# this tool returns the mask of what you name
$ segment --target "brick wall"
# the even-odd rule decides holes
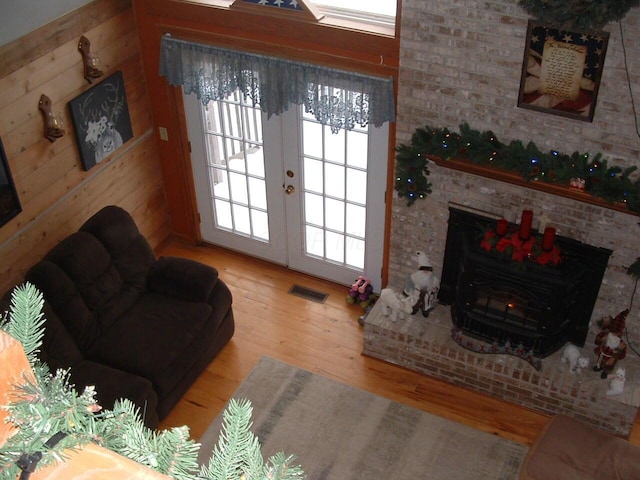
[[[577,151],[595,153],[600,152],[613,164],[625,167],[640,164],[640,144],[629,91],[619,23],[610,23],[603,29],[611,33],[593,123],[517,108],[517,101],[528,17],[515,1],[403,0],[397,133],[399,144],[408,142],[415,129],[427,125],[457,130],[460,123],[468,123],[472,129],[493,131],[503,143],[518,139],[526,143],[532,141],[542,149],[556,149],[568,154]],[[635,282],[624,271],[640,254],[638,239],[640,235],[639,217],[448,169],[430,164],[433,194],[408,208],[402,199],[394,198],[388,285],[402,287],[407,274],[416,268],[411,255],[416,250],[425,250],[433,261],[436,273],[440,273],[444,253],[449,201],[470,206],[517,221],[523,208],[533,208],[535,228],[543,213],[562,235],[613,250],[592,318],[615,314],[629,306]],[[640,8],[634,8],[621,22],[633,93],[640,114]],[[631,343],[640,345],[640,307],[635,304],[627,320]]]

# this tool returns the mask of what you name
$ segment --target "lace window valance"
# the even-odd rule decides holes
[[[357,124],[362,127],[372,124],[377,127],[396,118],[392,77],[385,79],[316,65],[215,47],[175,39],[165,34],[161,41],[160,65],[159,72],[173,86],[181,85],[186,94],[195,93],[205,106],[210,100],[220,100],[239,90],[270,117],[285,112],[292,104],[305,106],[305,110],[321,122],[330,126],[335,133],[342,128],[351,129]]]

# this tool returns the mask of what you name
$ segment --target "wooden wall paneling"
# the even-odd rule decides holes
[[[77,50],[77,38],[60,47],[62,54],[62,61],[58,63],[58,57],[53,54],[48,54],[46,64],[40,58],[36,62],[36,67],[29,65],[13,73],[11,83],[26,85],[24,94],[18,97],[11,97],[16,88],[0,93],[0,102],[2,113],[0,120],[0,132],[17,132],[20,128],[24,128],[24,135],[12,135],[12,140],[6,147],[7,155],[12,156],[26,147],[42,139],[42,118],[37,106],[42,93],[48,94],[53,103],[53,111],[62,115],[68,128],[70,121],[66,107],[67,102],[86,90],[91,86],[82,76],[82,57]],[[93,32],[98,39],[102,38],[110,43],[96,52],[104,64],[105,76],[118,64],[138,51],[137,44],[137,34],[132,14],[124,15],[120,18],[130,20],[122,22],[110,22],[111,26],[118,27],[114,35],[106,35],[109,26],[96,28]],[[127,24],[130,31],[126,32],[119,27]],[[34,80],[33,72],[38,72]],[[130,48],[133,44],[137,48]]]
[[[188,185],[185,173],[185,165],[190,165],[190,156],[185,156],[186,138],[182,136],[175,99],[174,88],[170,86],[158,75],[159,53],[159,43],[162,31],[141,9],[145,5],[134,1],[134,9],[137,21],[148,94],[151,101],[151,110],[154,127],[154,135],[157,142],[162,172],[165,182],[164,186],[173,235],[190,243],[196,243],[198,227],[193,219],[195,208],[190,198],[195,194],[192,187]],[[158,127],[166,128],[170,141],[163,141],[159,138]]]
[[[89,181],[72,193],[72,201],[43,215],[43,221],[32,225],[12,239],[9,245],[1,250],[7,261],[0,264],[1,286],[3,292],[14,283],[16,278],[22,278],[27,269],[38,260],[61,239],[78,229],[85,220],[103,206],[113,204],[121,206],[131,213],[143,235],[149,239],[148,234],[154,233],[155,243],[151,246],[156,246],[169,235],[169,224],[162,189],[162,179],[158,169],[156,154],[156,146],[150,134],[138,141],[127,154],[109,164]]]
[[[34,217],[52,204],[55,199],[59,198],[85,180],[90,173],[82,170],[73,129],[67,109],[65,108],[66,116],[69,120],[66,126],[66,135],[54,144],[58,148],[56,156],[45,155],[39,159],[37,168],[24,168],[12,169],[24,210]],[[127,59],[115,69],[123,71],[134,135],[150,130],[150,119],[148,113],[140,113],[148,110],[148,103],[143,77],[141,73],[139,55],[135,54]],[[42,145],[52,145],[38,134],[38,140],[30,148],[42,152]],[[37,128],[36,124],[41,123],[41,119],[36,119],[22,126],[20,130]],[[15,130],[8,138],[23,138],[27,135],[16,135]],[[2,237],[11,233],[11,228],[2,229]],[[22,225],[16,222],[14,229],[18,228]],[[35,198],[41,201],[31,203]],[[103,164],[93,168],[102,168]],[[129,41],[137,39],[132,36]],[[63,144],[66,148],[62,149]]]
[[[16,40],[0,47],[0,77],[3,77],[41,57],[61,45],[81,35],[92,28],[105,22],[121,12],[131,8],[131,0],[96,0],[67,14]]]
[[[64,21],[74,26],[69,30],[59,31],[59,38],[53,45],[39,36],[42,28],[13,43],[16,49],[25,44],[34,47],[22,52],[24,61],[10,72],[0,69],[0,136],[7,147],[8,158],[20,195],[23,212],[0,229],[0,287],[3,291],[22,280],[25,271],[60,240],[78,229],[85,220],[103,206],[116,202],[131,212],[143,233],[153,235],[153,248],[165,241],[171,232],[157,147],[152,135],[149,102],[141,63],[140,48],[134,15],[128,0],[99,0],[70,14]],[[106,76],[117,70],[123,70],[134,137],[111,157],[87,172],[83,171],[66,103],[91,87],[82,76],[81,56],[77,50],[78,39],[83,32],[92,41],[92,49],[101,59]],[[53,144],[44,139],[42,120],[38,107],[39,97],[44,92],[54,100],[54,111],[61,113],[65,119],[66,135]],[[59,29],[61,23],[53,22],[45,30]],[[6,54],[6,48],[0,48],[0,59]],[[76,30],[77,24],[90,27]],[[47,45],[36,46],[40,40]],[[86,15],[93,16],[89,22]]]
[[[6,76],[0,79],[0,109],[29,93],[35,91],[40,92],[46,83],[64,71],[69,77],[73,71],[77,74],[73,76],[82,78],[82,58],[77,46],[80,35],[72,39]],[[102,50],[113,44],[127,34],[136,33],[135,19],[131,11],[127,11],[92,29],[83,33],[90,38],[94,52],[104,61],[102,57]],[[11,120],[2,118],[0,122],[0,131],[6,131],[6,126],[4,122]],[[90,86],[84,79],[83,87]]]

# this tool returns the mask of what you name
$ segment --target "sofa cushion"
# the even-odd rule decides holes
[[[198,352],[188,352],[193,341],[203,334],[202,330],[207,326],[212,310],[211,306],[203,303],[190,302],[154,294],[148,294],[143,297],[113,325],[111,329],[100,336],[87,355],[90,359],[137,374],[151,380],[160,398],[184,375],[184,368],[173,368],[174,363],[179,361],[185,356],[199,356]]]
[[[96,388],[96,399],[99,405],[106,409],[112,409],[116,400],[127,399],[136,405],[147,426],[154,429],[158,422],[157,414],[158,398],[150,381],[142,377],[98,363],[87,360],[82,360],[73,366],[70,372],[70,382],[80,394],[88,385]]]
[[[49,367],[52,372],[61,368],[68,368],[82,360],[82,356],[73,339],[68,332],[48,303],[44,302],[42,310],[42,315],[44,319],[44,331],[42,340],[42,344],[37,353],[38,358]],[[14,286],[6,292],[0,300],[0,312],[4,313],[11,310],[11,304],[13,293],[16,287]]]
[[[45,260],[56,264],[66,275],[95,321],[97,325],[96,335],[82,342],[78,342],[83,350],[95,340],[97,333],[108,330],[113,322],[117,319],[135,303],[144,290],[144,282],[138,282],[128,283],[124,281],[105,246],[94,236],[86,232],[76,232],[62,241],[46,255]],[[65,315],[60,315],[63,322],[74,321]],[[45,293],[45,298],[50,301],[49,293]]]
[[[46,301],[56,313],[58,319],[70,335],[80,351],[86,350],[99,335],[100,329],[91,312],[87,307],[71,279],[57,264],[44,260],[33,266],[26,274],[26,281],[32,283],[43,295]]]
[[[48,366],[52,372],[61,368],[65,369],[74,366],[83,360],[82,355],[68,331],[54,312],[48,303],[45,302],[42,311],[45,320],[44,327],[44,334],[42,346],[37,357]]]
[[[212,291],[218,279],[218,272],[214,268],[190,259],[174,257],[161,257],[150,269],[146,287],[152,292],[184,300],[198,302],[207,302]]]
[[[140,291],[144,289],[149,268],[156,260],[155,254],[147,241],[142,235],[130,214],[120,207],[114,206],[107,206],[96,213],[81,226],[80,231],[89,233],[101,243],[108,253],[123,282],[130,288]]]

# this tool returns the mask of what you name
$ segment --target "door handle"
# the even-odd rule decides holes
[[[294,193],[295,191],[295,187],[292,185],[288,185],[285,189],[285,193],[288,195],[290,195]]]

